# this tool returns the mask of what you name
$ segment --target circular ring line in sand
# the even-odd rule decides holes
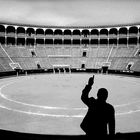
[[[48,110],[87,110],[87,108],[72,108],[60,107],[44,106],[37,105],[24,103],[22,102],[16,101],[12,99],[9,98],[2,93],[2,89],[14,83],[15,83],[15,81],[11,81],[13,82],[10,82],[1,86],[0,89],[0,96],[7,101],[14,103],[18,105],[27,106],[29,107],[40,108]],[[60,114],[62,115],[58,114],[42,113],[38,111],[37,112],[29,111],[21,110],[9,107],[6,107],[6,105],[0,105],[0,108],[6,109],[12,111],[26,114],[33,115],[45,116],[54,117],[70,117],[81,118],[85,116],[83,115],[68,115],[66,114],[67,115]],[[116,113],[116,115],[124,115],[131,114],[135,113],[140,112],[140,109],[136,109],[138,110],[130,110],[126,112]],[[122,107],[132,105],[136,103],[139,103],[140,101],[137,101],[133,102],[119,105],[115,105],[115,107]]]

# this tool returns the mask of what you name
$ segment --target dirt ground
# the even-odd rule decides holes
[[[0,79],[0,129],[31,133],[44,134],[55,134],[74,135],[85,134],[80,128],[80,124],[87,111],[87,107],[83,103],[80,98],[82,90],[87,83],[89,77],[94,74],[85,74],[47,74],[33,75]],[[109,75],[95,74],[95,82],[89,96],[94,96],[96,99],[96,94],[99,88],[103,87],[108,89],[109,95],[107,102],[111,103],[115,107],[116,123],[116,132],[136,132],[140,131],[140,78],[123,76],[113,75]]]

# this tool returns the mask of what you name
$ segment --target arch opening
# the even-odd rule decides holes
[[[112,35],[117,35],[118,34],[118,30],[115,28],[113,28],[109,30],[109,34]]]
[[[15,45],[15,38],[13,37],[7,37],[7,45]]]
[[[0,32],[5,32],[5,27],[2,25],[0,25]]]
[[[80,45],[81,43],[80,39],[73,39],[72,43],[75,45]]]
[[[134,26],[133,26],[129,28],[129,34],[137,34],[138,32],[138,27]]]
[[[71,30],[64,30],[64,35],[70,35],[71,37],[72,33]]]
[[[64,39],[64,44],[71,44],[71,39]]]
[[[98,45],[99,44],[99,40],[97,39],[91,39],[91,42],[90,43],[94,45]]]
[[[54,42],[54,44],[62,44],[62,39],[55,39]]]
[[[120,45],[127,45],[127,38],[119,38],[118,43]]]
[[[91,35],[97,35],[98,36],[99,35],[99,31],[97,29],[93,29],[92,31],[91,29]]]
[[[26,41],[26,45],[33,46],[34,46],[35,42],[35,39],[33,38],[27,38]]]
[[[87,57],[87,53],[88,52],[84,51],[83,50],[82,57]]]
[[[11,33],[15,33],[15,27],[11,26],[8,26],[7,29],[7,34]]]
[[[3,46],[5,43],[5,37],[0,37],[0,42]]]
[[[76,29],[77,30],[73,30],[73,35],[77,35],[80,36],[81,34],[80,30]]]
[[[25,44],[25,38],[17,38],[17,45],[19,45],[24,46]]]
[[[35,35],[35,30],[32,28],[28,28],[26,32],[27,36],[31,36]]]
[[[101,39],[99,40],[100,44],[101,45],[107,45],[108,43],[108,39]]]
[[[25,34],[25,29],[22,27],[18,27],[17,30],[17,34]]]
[[[82,39],[81,44],[89,44],[89,42],[90,44],[89,39]]]
[[[42,29],[37,29],[36,31],[36,35],[44,35],[44,30]]]
[[[36,45],[44,45],[45,42],[44,39],[36,39]]]
[[[127,28],[123,27],[119,29],[119,34],[122,35],[120,34],[127,35],[127,30],[128,32]]]
[[[117,45],[117,41],[118,43],[117,39],[109,39],[109,44],[112,45]]]
[[[90,34],[89,30],[85,29],[83,30],[82,31],[82,35],[85,37],[89,36]]]
[[[132,37],[134,38],[129,38],[128,40],[128,44],[131,45],[137,45],[138,41],[137,37]]]
[[[54,44],[54,43],[53,39],[45,39],[45,44]]]
[[[52,29],[46,29],[45,31],[45,35],[53,35],[54,34]]]
[[[54,35],[62,35],[63,34],[62,31],[63,30],[57,29],[54,31]]]
[[[100,35],[104,35],[108,36],[108,30],[106,29],[101,29],[100,31]]]

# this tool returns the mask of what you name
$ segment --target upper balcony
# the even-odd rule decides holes
[[[18,27],[16,33],[17,31],[17,37],[25,37],[26,33],[25,28],[23,27]]]
[[[61,29],[56,29],[54,32],[54,38],[57,39],[62,39],[63,37],[63,33]]]
[[[131,28],[130,26],[128,33],[129,31],[129,37],[134,37],[138,36],[139,31],[138,27],[134,26],[132,26]]]
[[[14,26],[8,26],[6,30],[6,35],[11,37],[15,37],[16,33],[16,30]]]
[[[108,37],[108,30],[106,29],[101,29],[99,35],[100,35],[100,39],[101,38],[107,39]]]
[[[72,38],[76,39],[80,39],[81,37],[81,33],[79,29],[75,29],[74,31],[73,29]]]
[[[109,31],[109,35],[108,35],[110,39],[115,38],[117,38],[118,32],[117,28],[111,28]]]
[[[41,38],[45,38],[45,33],[43,29],[39,28],[37,29],[36,30],[36,38],[43,39]]]
[[[5,36],[5,32],[6,30],[4,26],[2,25],[0,25],[0,36]]]
[[[71,39],[72,35],[72,31],[68,29],[64,30],[63,36],[64,34],[64,39]]]
[[[90,31],[87,29],[83,29],[81,33],[81,37],[85,39],[89,38],[90,36]]]
[[[89,28],[84,29],[74,28],[76,29],[70,28],[63,29],[59,28],[55,28],[57,29],[52,28],[48,28],[34,27],[15,26],[9,25],[0,25],[0,36],[2,37],[6,36],[8,37],[25,38],[44,39],[56,39],[68,40],[70,41],[65,41],[66,43],[71,41],[69,40],[80,40],[80,43],[82,39],[92,40],[88,42],[90,42],[94,43],[95,39],[107,39],[132,38],[138,38],[138,37],[140,34],[140,28],[137,26],[133,26],[115,27],[109,29],[107,28],[98,29],[100,28],[87,29]]]
[[[54,37],[54,33],[52,29],[46,29],[45,32],[45,38],[49,38],[52,39]]]
[[[121,38],[127,38],[128,32],[127,28],[125,27],[121,27],[119,30],[119,32],[118,37]]]
[[[98,39],[99,37],[99,30],[97,29],[92,29],[91,32],[91,39]]]
[[[35,36],[35,32],[34,28],[27,28],[26,32],[26,36],[29,38],[34,38]]]

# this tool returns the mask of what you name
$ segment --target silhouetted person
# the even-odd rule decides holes
[[[36,53],[33,51],[31,51],[32,57],[36,56]]]
[[[41,67],[39,63],[37,63],[37,68],[40,69],[41,69]]]
[[[98,89],[97,98],[96,100],[94,97],[88,97],[88,95],[91,89],[94,82],[94,76],[92,77],[90,77],[88,83],[85,87],[82,92],[81,100],[88,106],[88,109],[87,113],[80,126],[86,134],[88,136],[95,138],[104,138],[108,135],[111,137],[113,137],[115,133],[115,111],[113,106],[106,102],[108,96],[108,92],[107,89],[103,88]]]

